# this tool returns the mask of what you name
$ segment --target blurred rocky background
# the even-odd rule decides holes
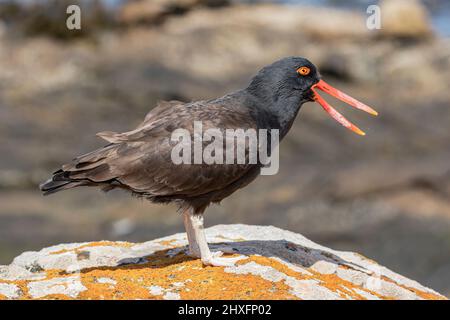
[[[273,1],[205,0],[68,1],[64,0],[16,1],[1,0],[0,8],[0,264],[7,264],[19,253],[63,242],[109,240],[145,241],[184,230],[174,207],[152,205],[119,192],[104,194],[92,189],[78,189],[43,198],[36,186],[61,164],[104,143],[93,135],[102,130],[127,130],[136,126],[159,99],[175,99],[187,101],[215,97],[244,86],[259,68],[281,57],[295,55],[305,56],[319,66],[326,81],[372,106],[381,113],[377,119],[330,100],[344,114],[368,133],[363,139],[340,127],[316,104],[305,104],[295,125],[281,147],[281,164],[279,175],[261,177],[254,183],[208,211],[206,224],[241,223],[271,225],[294,231],[331,248],[361,252],[394,270],[450,296],[450,2],[443,0],[414,1],[410,0],[358,1],[354,0],[305,1],[299,0]],[[66,27],[66,7],[75,2],[82,7],[82,30],[69,31]],[[368,31],[366,9],[371,4],[380,4],[382,29]]]

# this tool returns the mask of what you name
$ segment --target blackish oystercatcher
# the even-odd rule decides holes
[[[76,158],[54,173],[51,179],[39,186],[45,195],[80,186],[97,186],[106,191],[117,188],[125,189],[133,194],[157,203],[177,203],[182,213],[189,243],[189,254],[200,259],[204,265],[223,266],[233,265],[236,259],[220,257],[222,252],[210,252],[203,229],[203,213],[210,203],[217,203],[254,180],[261,173],[262,163],[228,164],[174,164],[171,158],[172,149],[171,134],[175,129],[186,129],[192,133],[194,121],[201,121],[204,131],[211,128],[226,129],[278,129],[280,140],[286,135],[303,103],[313,101],[319,103],[331,117],[347,128],[360,135],[365,135],[362,131],[342,116],[317,93],[317,88],[355,107],[376,116],[376,111],[327,84],[322,79],[316,67],[307,59],[299,57],[287,57],[263,68],[251,81],[248,87],[213,100],[184,103],[176,101],[162,102],[147,114],[144,121],[134,130],[122,133],[102,132],[97,135],[109,142],[106,146]]]

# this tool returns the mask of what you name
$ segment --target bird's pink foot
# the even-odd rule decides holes
[[[201,258],[202,262],[205,266],[215,266],[220,267],[218,266],[227,267],[235,266],[235,263],[243,258],[242,256],[236,257],[232,257],[226,258],[222,257],[223,253],[224,252],[219,251],[215,252],[214,252],[209,256]]]

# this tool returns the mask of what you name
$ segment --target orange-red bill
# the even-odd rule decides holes
[[[321,79],[319,82],[312,87],[314,94],[314,100],[319,103],[328,114],[334,119],[342,125],[347,128],[360,135],[365,135],[365,133],[356,126],[349,121],[324,100],[317,92],[315,88],[319,89],[356,108],[364,111],[376,116],[378,113],[373,109],[359,101],[351,97],[337,89],[331,86]]]

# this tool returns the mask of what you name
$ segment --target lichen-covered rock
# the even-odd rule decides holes
[[[383,35],[391,37],[410,38],[420,38],[432,36],[432,30],[426,7],[419,0],[383,0],[380,4],[382,19],[382,26],[381,31]]]
[[[183,233],[139,244],[107,241],[59,245],[43,249],[38,252],[26,252],[14,259],[11,265],[0,267],[0,299],[446,299],[442,295],[413,281],[395,273],[371,260],[355,253],[336,251],[319,245],[298,234],[272,227],[240,225],[219,225],[205,230],[212,250],[220,250],[241,258],[234,267],[204,267],[199,260],[186,255],[187,246],[186,237]]]

